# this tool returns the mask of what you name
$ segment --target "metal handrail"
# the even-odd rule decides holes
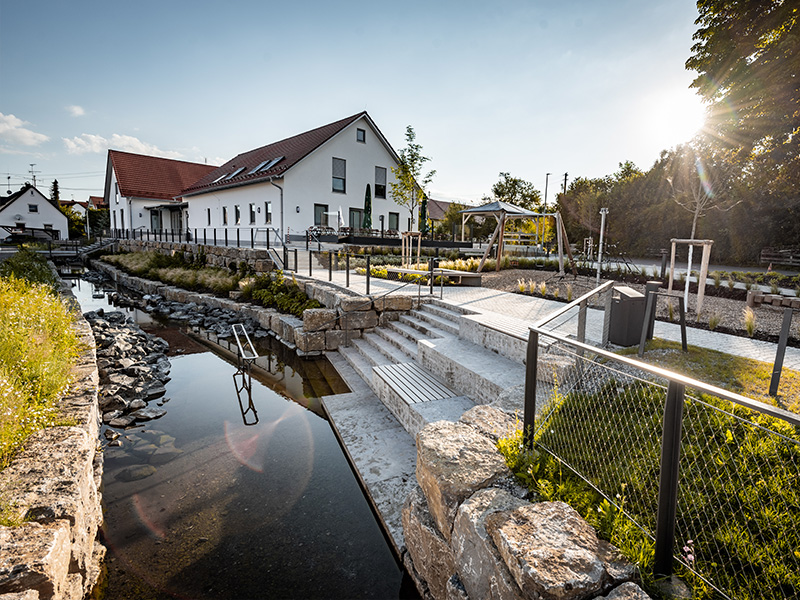
[[[237,347],[237,355],[240,360],[245,361],[253,361],[259,357],[243,324],[237,323],[232,325],[232,332],[236,341]],[[243,345],[240,335],[244,337],[245,344]]]

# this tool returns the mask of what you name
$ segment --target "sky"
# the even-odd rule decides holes
[[[703,104],[689,86],[695,75],[684,66],[690,54],[698,8],[690,0],[541,0],[481,2],[470,0],[380,1],[232,0],[225,2],[171,0],[124,2],[0,0],[0,185],[15,191],[35,173],[38,187],[45,193],[57,178],[63,199],[86,200],[89,195],[102,195],[108,148],[219,165],[236,155],[366,110],[395,149],[404,148],[406,127],[411,124],[436,176],[428,189],[432,198],[474,203],[489,194],[501,171],[529,181],[552,201],[565,178],[609,176],[626,159],[647,170],[664,150],[689,140],[702,124]]]

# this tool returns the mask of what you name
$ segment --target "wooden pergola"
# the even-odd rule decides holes
[[[484,205],[467,209],[460,211],[462,218],[462,241],[464,241],[465,224],[471,216],[490,216],[495,218],[497,225],[479,265],[477,272],[481,272],[487,258],[497,238],[497,252],[496,271],[499,271],[503,250],[505,225],[508,220],[517,219],[535,219],[553,216],[556,220],[556,230],[558,242],[560,274],[563,273],[563,249],[566,235],[562,232],[563,227],[559,213],[539,213],[527,210],[515,205],[501,201],[494,201]]]

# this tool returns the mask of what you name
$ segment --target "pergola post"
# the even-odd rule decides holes
[[[700,274],[698,284],[697,308],[696,309],[698,320],[700,315],[704,298],[705,286],[706,279],[707,279],[711,245],[708,241],[704,241]]]

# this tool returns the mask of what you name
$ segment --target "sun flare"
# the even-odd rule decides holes
[[[663,93],[652,98],[647,107],[644,127],[650,134],[654,138],[660,142],[663,148],[668,148],[680,143],[687,142],[701,130],[705,122],[706,110],[699,97],[689,89]]]

